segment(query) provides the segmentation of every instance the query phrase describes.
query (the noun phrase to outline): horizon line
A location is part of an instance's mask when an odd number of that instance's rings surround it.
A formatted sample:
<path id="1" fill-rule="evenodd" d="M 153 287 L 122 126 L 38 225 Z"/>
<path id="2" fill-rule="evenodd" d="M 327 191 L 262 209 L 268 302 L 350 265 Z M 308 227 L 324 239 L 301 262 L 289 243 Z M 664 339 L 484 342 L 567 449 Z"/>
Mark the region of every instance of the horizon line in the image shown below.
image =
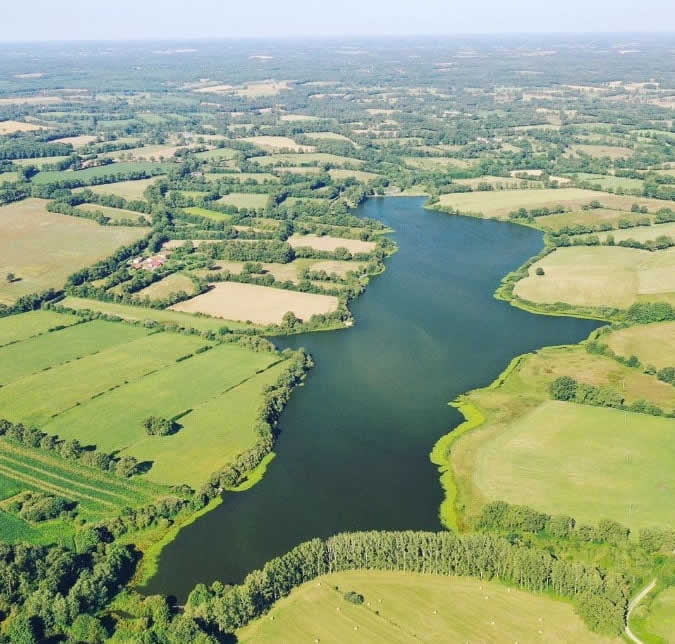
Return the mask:
<path id="1" fill-rule="evenodd" d="M 298 34 L 283 36 L 252 35 L 236 36 L 205 35 L 195 36 L 148 36 L 127 38 L 119 37 L 91 38 L 18 39 L 0 40 L 0 46 L 9 45 L 21 45 L 75 43 L 143 43 L 166 42 L 186 42 L 251 41 L 286 42 L 294 40 L 315 41 L 339 39 L 363 39 L 378 40 L 400 38 L 406 39 L 472 37 L 569 36 L 655 36 L 675 36 L 675 30 L 657 30 L 641 31 L 520 31 L 417 33 L 359 34 Z"/>

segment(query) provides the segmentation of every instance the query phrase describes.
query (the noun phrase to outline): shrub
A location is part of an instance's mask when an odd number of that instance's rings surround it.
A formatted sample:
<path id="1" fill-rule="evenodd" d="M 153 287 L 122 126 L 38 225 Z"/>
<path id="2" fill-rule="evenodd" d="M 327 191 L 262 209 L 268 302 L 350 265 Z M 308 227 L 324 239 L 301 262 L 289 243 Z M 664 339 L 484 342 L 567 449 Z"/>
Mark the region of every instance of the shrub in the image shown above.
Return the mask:
<path id="1" fill-rule="evenodd" d="M 354 604 L 360 605 L 364 603 L 364 596 L 360 594 L 353 591 L 349 591 L 344 594 L 344 599 Z"/>
<path id="2" fill-rule="evenodd" d="M 555 379 L 550 386 L 550 391 L 554 399 L 566 401 L 570 401 L 575 399 L 577 392 L 577 382 L 572 378 L 568 376 L 562 376 Z"/>

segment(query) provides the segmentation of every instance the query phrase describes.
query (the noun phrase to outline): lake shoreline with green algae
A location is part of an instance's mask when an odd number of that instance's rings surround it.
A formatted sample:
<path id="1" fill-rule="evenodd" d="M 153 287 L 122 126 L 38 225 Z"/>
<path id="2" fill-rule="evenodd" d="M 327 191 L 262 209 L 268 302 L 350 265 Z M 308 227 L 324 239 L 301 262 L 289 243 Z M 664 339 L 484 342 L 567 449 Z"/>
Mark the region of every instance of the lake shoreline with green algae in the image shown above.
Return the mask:
<path id="1" fill-rule="evenodd" d="M 486 381 L 493 380 L 515 356 L 543 346 L 583 340 L 598 323 L 590 320 L 531 315 L 495 300 L 492 293 L 503 276 L 542 249 L 540 232 L 507 223 L 447 215 L 422 208 L 421 198 L 368 199 L 357 212 L 380 221 L 395 230 L 399 250 L 386 261 L 387 270 L 370 281 L 367 297 L 352 302 L 355 324 L 349 333 L 295 335 L 274 340 L 290 348 L 305 347 L 317 362 L 304 387 L 297 389 L 283 414 L 276 458 L 260 483 L 243 495 L 226 494 L 222 504 L 185 529 L 162 552 L 158 572 L 143 592 L 161 592 L 182 598 L 196 582 L 213 580 L 238 581 L 249 571 L 305 539 L 352 529 L 437 529 L 443 496 L 437 469 L 429 460 L 430 447 L 462 420 L 460 413 L 446 403 Z M 484 340 L 502 338 L 510 319 L 516 324 L 507 343 Z M 463 342 L 449 340 L 446 321 L 451 320 Z M 228 548 L 211 539 L 227 526 Z M 407 473 L 407 481 L 394 482 L 389 472 L 399 469 Z M 273 534 L 254 528 L 268 521 L 277 526 Z M 195 550 L 208 553 L 209 567 L 196 558 Z M 495 245 L 506 250 L 502 257 L 494 253 Z M 471 350 L 472 342 L 478 342 L 481 351 Z M 468 365 L 460 374 L 453 365 Z M 382 480 L 391 488 L 383 495 Z M 399 510 L 389 511 L 394 498 Z M 477 330 L 483 340 L 473 339 Z M 341 374 L 333 368 L 342 364 Z"/>

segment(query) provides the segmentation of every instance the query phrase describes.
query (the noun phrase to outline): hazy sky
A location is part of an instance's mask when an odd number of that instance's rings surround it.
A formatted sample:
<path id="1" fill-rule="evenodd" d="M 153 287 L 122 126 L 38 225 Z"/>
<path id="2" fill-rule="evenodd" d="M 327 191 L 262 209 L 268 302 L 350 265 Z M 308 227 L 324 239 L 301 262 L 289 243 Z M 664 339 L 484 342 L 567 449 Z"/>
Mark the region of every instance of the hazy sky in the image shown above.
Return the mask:
<path id="1" fill-rule="evenodd" d="M 0 41 L 32 40 L 101 39 L 270 37 L 356 35 L 492 33 L 518 32 L 675 31 L 675 1 L 669 0 L 452 0 L 105 0 L 4 0 L 8 3 L 0 23 Z"/>

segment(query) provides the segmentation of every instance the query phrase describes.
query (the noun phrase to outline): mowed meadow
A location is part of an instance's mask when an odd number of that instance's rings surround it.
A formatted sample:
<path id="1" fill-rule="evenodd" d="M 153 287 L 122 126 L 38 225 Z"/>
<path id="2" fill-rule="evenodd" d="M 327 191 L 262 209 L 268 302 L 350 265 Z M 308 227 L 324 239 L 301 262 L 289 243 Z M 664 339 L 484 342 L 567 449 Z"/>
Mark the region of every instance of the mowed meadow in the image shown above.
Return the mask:
<path id="1" fill-rule="evenodd" d="M 276 603 L 269 613 L 237 632 L 237 642 L 261 644 L 281 642 L 318 642 L 334 644 L 388 644 L 468 642 L 494 643 L 513 642 L 543 642 L 561 644 L 602 644 L 619 643 L 619 639 L 595 635 L 588 630 L 569 604 L 506 587 L 498 583 L 465 578 L 389 571 L 353 571 L 327 575 L 304 584 Z M 363 604 L 354 604 L 344 598 L 350 592 L 363 596 Z"/>
<path id="2" fill-rule="evenodd" d="M 195 487 L 203 484 L 210 474 L 253 445 L 257 437 L 254 427 L 265 388 L 274 383 L 285 366 L 285 358 L 271 351 L 253 351 L 233 343 L 213 344 L 198 336 L 156 331 L 123 323 L 98 320 L 80 322 L 73 316 L 58 316 L 48 311 L 28 313 L 30 331 L 21 334 L 21 315 L 0 320 L 0 378 L 0 418 L 34 425 L 48 434 L 122 456 L 132 456 L 146 464 L 145 480 L 164 485 L 188 484 Z M 151 416 L 177 420 L 177 432 L 167 436 L 149 436 L 142 423 Z"/>

